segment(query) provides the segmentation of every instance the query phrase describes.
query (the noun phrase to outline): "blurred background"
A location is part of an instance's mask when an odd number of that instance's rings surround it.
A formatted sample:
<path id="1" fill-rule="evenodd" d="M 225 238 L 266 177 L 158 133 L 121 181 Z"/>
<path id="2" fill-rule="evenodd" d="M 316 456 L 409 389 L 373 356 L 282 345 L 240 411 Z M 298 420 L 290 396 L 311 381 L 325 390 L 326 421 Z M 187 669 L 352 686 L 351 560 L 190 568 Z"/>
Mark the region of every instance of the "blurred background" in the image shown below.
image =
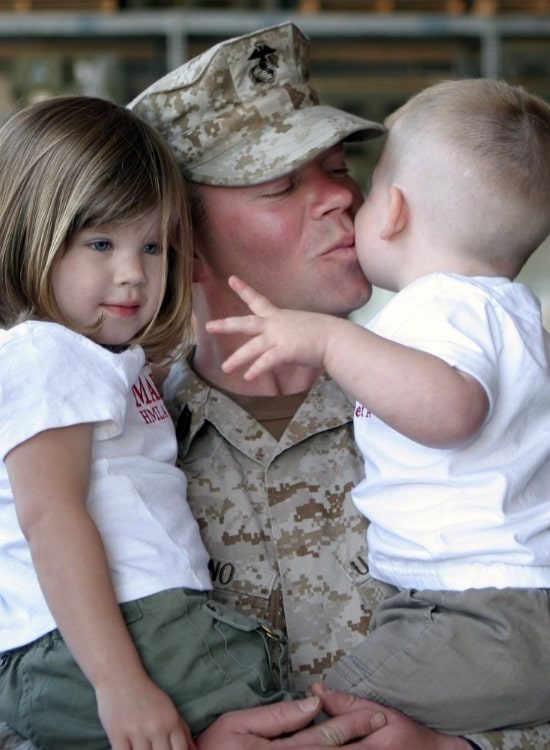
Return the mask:
<path id="1" fill-rule="evenodd" d="M 0 0 L 0 122 L 16 109 L 39 98 L 70 93 L 97 95 L 125 104 L 156 79 L 220 40 L 292 19 L 311 40 L 312 80 L 325 102 L 379 121 L 420 89 L 442 79 L 487 76 L 519 84 L 550 102 L 550 0 L 149 0 Z M 550 239 L 542 245 L 521 274 L 521 280 L 530 285 L 543 303 L 546 324 L 550 329 Z M 366 191 L 380 144 L 375 142 L 349 150 L 352 172 Z M 389 294 L 377 289 L 372 302 L 356 316 L 367 320 L 387 299 Z"/>

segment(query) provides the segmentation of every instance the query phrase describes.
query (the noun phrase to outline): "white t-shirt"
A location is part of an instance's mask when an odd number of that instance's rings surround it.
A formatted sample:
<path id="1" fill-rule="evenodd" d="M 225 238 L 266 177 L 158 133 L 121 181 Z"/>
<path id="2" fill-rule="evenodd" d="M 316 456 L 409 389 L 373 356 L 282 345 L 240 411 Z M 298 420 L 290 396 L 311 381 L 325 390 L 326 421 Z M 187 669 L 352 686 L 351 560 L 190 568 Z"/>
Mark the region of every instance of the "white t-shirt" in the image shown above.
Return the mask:
<path id="1" fill-rule="evenodd" d="M 354 419 L 356 438 L 365 460 L 366 479 L 352 492 L 355 505 L 371 521 L 368 532 L 369 564 L 372 575 L 399 587 L 458 590 L 486 587 L 550 587 L 550 414 L 549 337 L 542 327 L 540 304 L 526 286 L 501 278 L 469 278 L 435 273 L 418 280 L 392 298 L 367 328 L 385 337 L 435 355 L 477 379 L 487 392 L 491 410 L 481 432 L 468 444 L 452 450 L 426 448 L 399 434 L 369 412 L 368 405 L 357 404 Z"/>
<path id="2" fill-rule="evenodd" d="M 4 460 L 11 449 L 44 430 L 84 423 L 95 423 L 88 509 L 102 536 L 119 602 L 129 601 L 176 586 L 204 590 L 212 588 L 207 566 L 208 556 L 186 500 L 186 477 L 175 465 L 177 446 L 174 428 L 152 378 L 140 346 L 116 354 L 68 329 L 54 323 L 28 322 L 0 333 L 0 519 L 0 652 L 27 643 L 57 627 L 42 595 L 31 561 L 30 550 L 17 521 L 14 502 Z"/>

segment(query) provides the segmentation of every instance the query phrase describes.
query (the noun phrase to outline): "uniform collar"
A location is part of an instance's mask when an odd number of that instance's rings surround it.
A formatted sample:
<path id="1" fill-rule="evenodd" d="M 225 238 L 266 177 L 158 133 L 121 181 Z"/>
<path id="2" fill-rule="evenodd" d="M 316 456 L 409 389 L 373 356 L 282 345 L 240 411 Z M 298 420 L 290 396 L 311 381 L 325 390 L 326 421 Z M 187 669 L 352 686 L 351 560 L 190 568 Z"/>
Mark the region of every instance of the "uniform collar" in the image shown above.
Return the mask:
<path id="1" fill-rule="evenodd" d="M 190 366 L 189 361 L 178 361 L 173 366 L 164 386 L 164 397 L 176 427 L 180 449 L 185 455 L 197 433 L 206 422 L 210 422 L 226 440 L 250 458 L 262 464 L 270 463 L 277 455 L 318 433 L 337 428 L 352 421 L 353 405 L 347 396 L 327 374 L 321 375 L 308 394 L 279 442 L 254 419 L 228 396 L 201 380 Z"/>

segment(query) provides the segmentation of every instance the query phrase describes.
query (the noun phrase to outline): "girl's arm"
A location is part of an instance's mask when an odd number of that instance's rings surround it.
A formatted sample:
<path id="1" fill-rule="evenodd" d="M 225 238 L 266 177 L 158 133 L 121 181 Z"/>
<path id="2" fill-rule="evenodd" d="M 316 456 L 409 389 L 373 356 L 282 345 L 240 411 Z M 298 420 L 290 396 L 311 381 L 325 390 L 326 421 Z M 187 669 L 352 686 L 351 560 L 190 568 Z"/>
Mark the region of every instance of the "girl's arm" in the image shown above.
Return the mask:
<path id="1" fill-rule="evenodd" d="M 47 603 L 64 638 L 75 659 L 95 690 L 100 718 L 114 750 L 148 746 L 161 738 L 163 747 L 182 750 L 193 746 L 188 731 L 170 700 L 146 675 L 123 619 L 117 602 L 101 537 L 86 508 L 91 461 L 92 425 L 80 425 L 44 431 L 14 448 L 5 459 L 20 525 L 29 544 L 35 569 Z"/>
<path id="2" fill-rule="evenodd" d="M 224 362 L 224 370 L 231 371 L 248 364 L 244 377 L 251 380 L 267 370 L 287 362 L 309 367 L 323 367 L 343 389 L 391 427 L 412 440 L 434 448 L 449 448 L 459 445 L 474 436 L 481 427 L 488 413 L 488 399 L 485 391 L 478 381 L 432 355 L 394 342 L 377 335 L 348 320 L 315 313 L 278 309 L 238 278 L 231 276 L 230 285 L 249 307 L 254 315 L 209 322 L 206 329 L 213 333 L 242 334 L 253 337 Z"/>

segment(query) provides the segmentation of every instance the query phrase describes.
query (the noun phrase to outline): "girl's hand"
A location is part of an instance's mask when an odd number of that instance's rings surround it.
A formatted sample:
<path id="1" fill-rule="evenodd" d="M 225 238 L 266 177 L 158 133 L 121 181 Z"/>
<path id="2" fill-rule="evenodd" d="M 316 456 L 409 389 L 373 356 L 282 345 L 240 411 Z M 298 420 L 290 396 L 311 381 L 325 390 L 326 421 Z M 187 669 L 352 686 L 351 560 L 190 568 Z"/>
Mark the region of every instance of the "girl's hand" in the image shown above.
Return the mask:
<path id="1" fill-rule="evenodd" d="M 182 719 L 168 695 L 144 675 L 142 680 L 120 680 L 113 674 L 113 680 L 96 688 L 99 717 L 107 734 L 112 750 L 182 750 L 196 750 L 189 728 Z"/>

